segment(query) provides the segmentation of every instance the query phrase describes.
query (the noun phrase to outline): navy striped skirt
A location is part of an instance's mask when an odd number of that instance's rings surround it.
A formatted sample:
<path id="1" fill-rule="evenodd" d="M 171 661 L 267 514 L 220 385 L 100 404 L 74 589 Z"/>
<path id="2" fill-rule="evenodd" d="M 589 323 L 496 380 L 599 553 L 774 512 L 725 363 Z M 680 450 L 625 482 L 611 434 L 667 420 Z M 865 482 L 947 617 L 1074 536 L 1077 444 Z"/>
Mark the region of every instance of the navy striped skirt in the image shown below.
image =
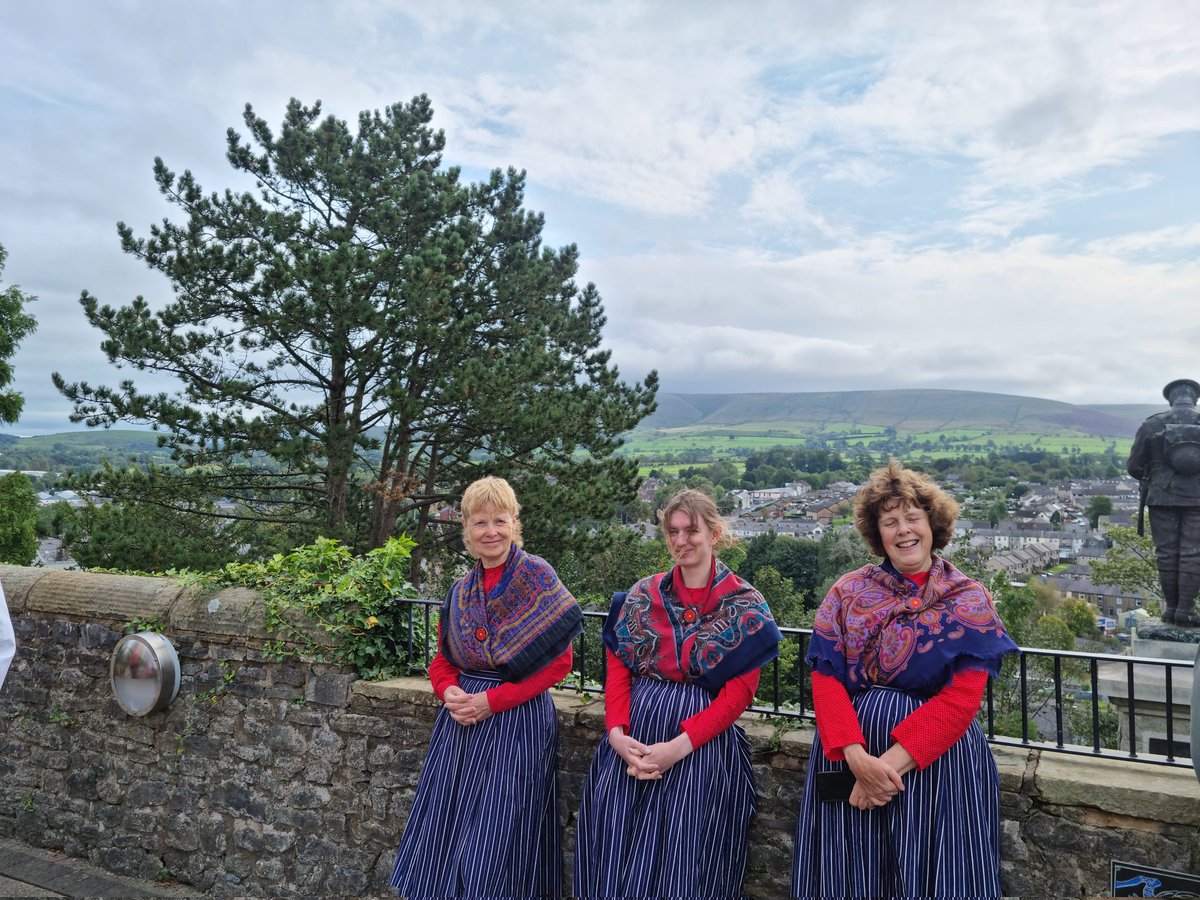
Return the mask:
<path id="1" fill-rule="evenodd" d="M 743 731 L 735 725 L 673 766 L 659 781 L 639 781 L 626 774 L 626 765 L 603 739 L 594 755 L 585 784 L 579 813 L 574 861 L 574 894 L 579 897 L 740 897 L 746 858 L 746 831 L 756 806 L 749 746 Z M 698 686 L 636 677 L 632 686 L 630 735 L 648 745 L 677 737 L 681 721 L 709 706 L 712 694 Z"/>
<path id="2" fill-rule="evenodd" d="M 796 836 L 792 893 L 797 897 L 999 897 L 999 782 L 995 763 L 979 724 L 974 721 L 962 738 L 924 771 L 913 770 L 902 777 L 906 789 L 883 807 L 861 812 L 845 802 L 820 803 L 813 781 L 817 772 L 845 769 L 845 763 L 829 761 L 822 751 L 819 737 L 814 738 Z M 879 756 L 893 743 L 889 732 L 924 701 L 892 688 L 875 687 L 856 696 L 853 701 L 870 753 Z"/>
<path id="3" fill-rule="evenodd" d="M 561 852 L 556 780 L 558 732 L 554 704 L 548 693 L 543 693 L 528 702 L 467 727 L 456 723 L 445 708 L 438 712 L 416 794 L 397 853 L 391 883 L 403 897 L 556 897 L 561 895 Z M 501 682 L 493 674 L 463 673 L 458 682 L 468 694 L 486 690 Z"/>

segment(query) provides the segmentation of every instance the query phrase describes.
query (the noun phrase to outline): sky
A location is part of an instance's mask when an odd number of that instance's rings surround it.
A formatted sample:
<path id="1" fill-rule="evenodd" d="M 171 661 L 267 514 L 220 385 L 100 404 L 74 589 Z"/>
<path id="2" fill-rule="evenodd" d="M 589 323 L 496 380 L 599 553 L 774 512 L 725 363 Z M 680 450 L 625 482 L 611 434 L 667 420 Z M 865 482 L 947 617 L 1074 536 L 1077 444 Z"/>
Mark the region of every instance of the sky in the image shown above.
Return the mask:
<path id="1" fill-rule="evenodd" d="M 238 184 L 224 157 L 226 128 L 241 130 L 244 104 L 276 126 L 292 96 L 345 120 L 426 93 L 448 141 L 443 160 L 476 181 L 498 166 L 526 170 L 528 207 L 545 213 L 547 243 L 579 245 L 582 280 L 596 283 L 608 314 L 603 340 L 627 381 L 657 368 L 664 392 L 794 392 L 924 388 L 981 390 L 1083 403 L 1157 403 L 1166 381 L 1200 374 L 1200 0 L 780 2 L 430 2 L 265 0 L 48 0 L 0 6 L 0 242 L 10 254 L 0 280 L 39 297 L 30 309 L 40 324 L 12 360 L 27 409 L 10 434 L 66 431 L 71 409 L 49 378 L 114 385 L 132 373 L 108 364 L 78 302 L 81 290 L 120 306 L 142 293 L 153 306 L 170 299 L 168 284 L 119 248 L 117 221 L 146 236 L 152 223 L 179 216 L 152 183 L 153 159 L 193 172 L 206 192 Z"/>

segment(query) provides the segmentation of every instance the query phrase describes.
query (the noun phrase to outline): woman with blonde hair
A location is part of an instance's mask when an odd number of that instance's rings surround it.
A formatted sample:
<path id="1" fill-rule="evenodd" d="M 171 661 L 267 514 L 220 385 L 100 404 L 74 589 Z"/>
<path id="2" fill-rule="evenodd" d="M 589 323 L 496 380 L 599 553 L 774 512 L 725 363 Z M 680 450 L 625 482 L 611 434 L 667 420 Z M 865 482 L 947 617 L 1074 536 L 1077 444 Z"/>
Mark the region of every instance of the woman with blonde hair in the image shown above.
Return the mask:
<path id="1" fill-rule="evenodd" d="M 674 495 L 659 518 L 675 566 L 668 572 L 651 575 L 615 597 L 602 633 L 608 653 L 605 704 L 607 736 L 596 749 L 583 791 L 574 862 L 574 892 L 578 897 L 739 896 L 746 860 L 746 829 L 756 806 L 748 740 L 734 721 L 752 703 L 762 666 L 777 656 L 780 634 L 762 595 L 715 558 L 716 551 L 728 542 L 725 525 L 711 497 L 692 489 Z"/>
<path id="2" fill-rule="evenodd" d="M 468 486 L 461 503 L 464 545 L 478 561 L 465 577 L 455 582 L 440 609 L 439 650 L 429 668 L 434 691 L 444 705 L 437 716 L 413 805 L 399 846 L 391 882 L 404 897 L 525 897 L 561 895 L 561 860 L 556 781 L 558 732 L 555 707 L 547 691 L 571 670 L 573 638 L 582 631 L 582 610 L 546 561 L 522 550 L 520 508 L 511 486 L 501 478 L 485 477 Z"/>
<path id="3" fill-rule="evenodd" d="M 792 892 L 796 897 L 999 897 L 999 792 L 997 768 L 976 718 L 989 675 L 997 675 L 1003 655 L 1018 650 L 1000 621 L 988 591 L 937 554 L 952 539 L 958 504 L 930 479 L 893 461 L 873 473 L 856 498 L 855 519 L 859 532 L 882 561 L 844 575 L 833 586 L 818 610 L 807 660 L 812 672 L 812 693 L 818 733 L 813 742 L 796 836 Z"/>

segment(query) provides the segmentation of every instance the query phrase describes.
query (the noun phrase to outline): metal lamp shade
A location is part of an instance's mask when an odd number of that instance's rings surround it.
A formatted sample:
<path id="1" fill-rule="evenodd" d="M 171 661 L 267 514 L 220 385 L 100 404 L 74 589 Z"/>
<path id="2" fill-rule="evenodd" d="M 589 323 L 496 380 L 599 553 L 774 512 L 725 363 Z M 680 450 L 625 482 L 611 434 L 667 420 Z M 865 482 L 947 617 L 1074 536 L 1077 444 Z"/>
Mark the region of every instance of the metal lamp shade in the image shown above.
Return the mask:
<path id="1" fill-rule="evenodd" d="M 123 637 L 113 651 L 110 666 L 110 678 L 114 695 L 120 707 L 129 715 L 142 716 L 167 707 L 177 695 L 180 685 L 180 668 L 177 654 L 171 642 L 162 635 L 154 632 L 141 632 Z"/>

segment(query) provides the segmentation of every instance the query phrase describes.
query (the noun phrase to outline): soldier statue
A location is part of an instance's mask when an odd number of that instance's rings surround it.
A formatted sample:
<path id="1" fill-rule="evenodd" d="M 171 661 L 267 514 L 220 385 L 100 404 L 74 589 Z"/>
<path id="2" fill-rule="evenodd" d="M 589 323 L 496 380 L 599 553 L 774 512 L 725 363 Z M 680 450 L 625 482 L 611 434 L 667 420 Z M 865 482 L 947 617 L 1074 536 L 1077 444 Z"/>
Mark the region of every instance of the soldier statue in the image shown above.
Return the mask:
<path id="1" fill-rule="evenodd" d="M 1200 616 L 1194 604 L 1200 589 L 1200 412 L 1197 408 L 1200 384 L 1190 379 L 1178 379 L 1167 384 L 1163 392 L 1172 409 L 1151 416 L 1138 428 L 1127 465 L 1130 475 L 1141 480 L 1143 504 L 1148 507 L 1152 536 L 1155 544 L 1157 568 L 1164 599 L 1163 622 L 1185 627 L 1200 626 Z"/>

